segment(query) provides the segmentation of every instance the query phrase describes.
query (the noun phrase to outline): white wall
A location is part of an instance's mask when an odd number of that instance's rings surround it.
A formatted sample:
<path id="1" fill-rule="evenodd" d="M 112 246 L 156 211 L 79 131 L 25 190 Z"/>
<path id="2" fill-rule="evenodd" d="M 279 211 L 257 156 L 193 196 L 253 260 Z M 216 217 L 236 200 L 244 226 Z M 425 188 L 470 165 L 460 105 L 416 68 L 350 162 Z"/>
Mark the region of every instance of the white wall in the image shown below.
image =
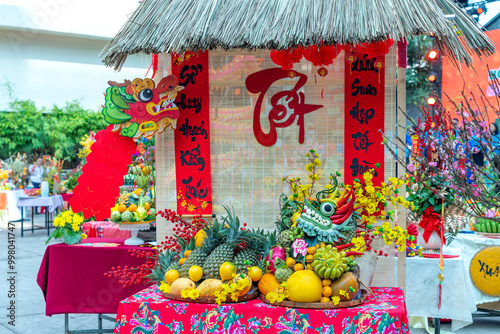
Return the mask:
<path id="1" fill-rule="evenodd" d="M 98 56 L 100 52 L 127 19 L 127 15 L 134 10 L 139 2 L 128 0 L 119 1 L 111 0 L 102 1 L 90 0 L 85 1 L 49 0 L 30 1 L 26 0 L 16 1 L 16 5 L 7 5 L 11 0 L 0 0 L 0 110 L 8 110 L 8 99 L 3 84 L 8 81 L 14 89 L 15 97 L 21 99 L 31 99 L 39 106 L 63 105 L 68 101 L 79 98 L 85 108 L 99 110 L 104 101 L 103 96 L 108 80 L 120 81 L 137 77 L 144 77 L 151 62 L 150 55 L 138 55 L 129 57 L 123 69 L 117 73 L 112 69 L 105 67 Z"/>

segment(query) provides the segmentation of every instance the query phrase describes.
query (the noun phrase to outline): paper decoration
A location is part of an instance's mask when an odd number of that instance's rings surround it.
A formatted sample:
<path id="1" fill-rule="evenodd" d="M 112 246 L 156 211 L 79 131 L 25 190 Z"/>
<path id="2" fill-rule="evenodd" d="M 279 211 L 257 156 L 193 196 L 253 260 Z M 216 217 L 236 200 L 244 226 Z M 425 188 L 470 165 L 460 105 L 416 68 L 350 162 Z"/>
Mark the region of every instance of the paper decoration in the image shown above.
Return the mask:
<path id="1" fill-rule="evenodd" d="M 253 129 L 256 140 L 263 146 L 271 146 L 275 144 L 277 139 L 277 128 L 284 128 L 293 125 L 297 118 L 297 126 L 299 126 L 299 131 L 298 140 L 300 144 L 304 143 L 305 133 L 304 121 L 305 115 L 323 107 L 323 105 L 314 105 L 305 103 L 306 95 L 300 91 L 307 81 L 307 75 L 292 70 L 294 78 L 298 78 L 291 90 L 286 90 L 276 93 L 269 98 L 269 103 L 265 103 L 266 94 L 270 87 L 276 82 L 282 79 L 289 77 L 289 72 L 278 68 L 270 68 L 254 73 L 248 76 L 245 82 L 247 88 L 250 93 L 259 94 L 254 110 L 253 121 Z M 261 124 L 261 113 L 265 113 L 263 105 L 271 104 L 271 109 L 268 114 L 267 119 L 269 123 L 269 133 L 264 133 Z M 286 105 L 282 104 L 280 101 L 286 101 Z"/>
<path id="2" fill-rule="evenodd" d="M 149 139 L 155 134 L 163 132 L 168 126 L 175 130 L 177 121 L 180 115 L 179 109 L 174 102 L 179 91 L 183 89 L 179 84 L 179 80 L 174 75 L 172 75 L 162 78 L 157 87 L 153 80 L 148 78 L 143 79 L 137 78 L 131 81 L 126 79 L 123 83 L 108 81 L 109 86 L 105 94 L 105 103 L 102 112 L 107 123 L 112 124 L 114 132 L 118 132 L 123 136 L 137 139 L 143 136 Z"/>
<path id="3" fill-rule="evenodd" d="M 484 294 L 492 296 L 500 296 L 500 246 L 491 246 L 483 249 L 476 253 L 470 263 L 470 274 L 473 284 Z"/>
<path id="4" fill-rule="evenodd" d="M 366 54 L 369 58 L 374 58 L 379 56 L 386 55 L 389 51 L 390 47 L 393 45 L 394 41 L 391 39 L 387 39 L 387 40 L 379 42 L 369 43 L 364 43 L 356 46 L 356 50 L 360 53 L 362 54 Z"/>
<path id="5" fill-rule="evenodd" d="M 297 257 L 298 254 L 300 254 L 304 256 L 307 254 L 308 246 L 308 244 L 302 239 L 297 239 L 292 243 L 293 255 L 295 257 Z"/>
<path id="6" fill-rule="evenodd" d="M 323 46 L 313 45 L 303 50 L 303 54 L 304 58 L 310 62 L 315 66 L 327 66 L 333 63 L 334 60 L 338 55 L 341 51 L 341 47 L 332 45 L 327 46 Z"/>
<path id="7" fill-rule="evenodd" d="M 384 179 L 384 147 L 381 143 L 383 139 L 379 130 L 384 130 L 385 79 L 385 68 L 375 68 L 376 62 L 385 62 L 385 56 L 380 56 L 376 58 L 371 58 L 365 54 L 354 53 L 346 55 L 345 66 L 345 100 L 344 167 L 345 171 L 344 182 L 351 185 L 356 178 L 361 178 L 363 173 L 379 164 L 381 168 L 375 168 L 374 183 L 381 183 Z"/>
<path id="8" fill-rule="evenodd" d="M 85 219 L 90 219 L 93 215 L 96 221 L 101 221 L 110 217 L 111 209 L 115 204 L 115 200 L 119 195 L 119 188 L 124 182 L 124 175 L 127 174 L 128 165 L 132 163 L 132 155 L 136 150 L 136 144 L 132 138 L 122 136 L 117 132 L 113 132 L 113 126 L 111 125 L 104 130 L 99 131 L 96 135 L 96 139 L 88 156 L 86 164 L 82 167 L 82 173 L 77 181 L 78 183 L 73 192 L 73 197 L 69 200 L 69 204 L 74 212 L 82 212 Z"/>
<path id="9" fill-rule="evenodd" d="M 178 128 L 174 131 L 175 145 L 176 178 L 177 198 L 177 213 L 186 215 L 205 214 L 212 215 L 211 171 L 210 160 L 210 121 L 208 52 L 186 52 L 183 57 L 172 53 L 172 72 L 180 78 L 180 84 L 186 88 L 177 98 L 177 103 L 181 112 L 178 122 Z"/>
<path id="10" fill-rule="evenodd" d="M 295 48 L 297 49 L 274 50 L 270 50 L 270 58 L 275 64 L 280 66 L 282 70 L 289 70 L 293 69 L 293 64 L 300 62 L 303 56 L 303 48 Z"/>

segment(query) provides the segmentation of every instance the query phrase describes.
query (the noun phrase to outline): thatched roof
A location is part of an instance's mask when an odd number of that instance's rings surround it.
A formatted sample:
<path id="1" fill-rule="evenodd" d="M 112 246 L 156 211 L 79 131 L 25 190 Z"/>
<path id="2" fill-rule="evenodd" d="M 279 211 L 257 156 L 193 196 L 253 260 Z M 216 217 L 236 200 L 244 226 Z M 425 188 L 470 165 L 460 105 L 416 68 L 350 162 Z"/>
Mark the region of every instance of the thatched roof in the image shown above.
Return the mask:
<path id="1" fill-rule="evenodd" d="M 101 53 L 105 64 L 120 69 L 128 54 L 195 51 L 220 48 L 225 50 L 236 49 L 281 49 L 319 44 L 356 44 L 383 40 L 389 37 L 395 40 L 407 39 L 415 35 L 433 33 L 441 51 L 455 61 L 469 65 L 472 61 L 470 54 L 476 53 L 480 56 L 493 54 L 495 48 L 476 22 L 452 0 L 144 0 L 120 31 Z M 445 18 L 449 14 L 456 15 L 454 19 Z"/>

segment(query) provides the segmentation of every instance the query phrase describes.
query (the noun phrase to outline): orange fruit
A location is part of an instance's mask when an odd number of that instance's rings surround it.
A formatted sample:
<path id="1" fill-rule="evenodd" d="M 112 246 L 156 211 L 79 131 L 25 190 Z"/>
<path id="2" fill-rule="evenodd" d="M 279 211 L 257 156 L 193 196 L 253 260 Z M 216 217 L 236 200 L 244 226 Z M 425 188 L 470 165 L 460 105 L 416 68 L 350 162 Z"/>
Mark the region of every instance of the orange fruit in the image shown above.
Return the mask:
<path id="1" fill-rule="evenodd" d="M 307 254 L 314 255 L 316 252 L 316 247 L 309 247 L 307 252 L 309 253 Z"/>
<path id="2" fill-rule="evenodd" d="M 296 265 L 295 263 L 294 270 L 295 271 L 305 270 L 304 269 L 304 265 L 301 263 L 297 263 Z"/>
<path id="3" fill-rule="evenodd" d="M 184 253 L 184 257 L 186 258 L 190 255 L 192 251 L 190 250 L 186 250 Z"/>
<path id="4" fill-rule="evenodd" d="M 322 297 L 320 301 L 322 303 L 326 303 L 330 302 L 330 298 L 326 297 Z"/>
<path id="5" fill-rule="evenodd" d="M 248 271 L 248 275 L 252 280 L 253 281 L 258 281 L 262 278 L 263 274 L 261 269 L 259 267 L 253 266 L 254 267 L 250 267 Z"/>
<path id="6" fill-rule="evenodd" d="M 128 208 L 129 211 L 131 212 L 135 212 L 137 209 L 137 205 L 133 204 L 131 204 Z"/>
<path id="7" fill-rule="evenodd" d="M 314 258 L 314 256 L 310 254 L 306 256 L 306 262 L 309 263 L 313 262 Z"/>
<path id="8" fill-rule="evenodd" d="M 167 271 L 164 276 L 164 280 L 169 284 L 172 284 L 175 280 L 179 278 L 179 272 L 176 270 L 172 270 L 174 269 Z"/>
<path id="9" fill-rule="evenodd" d="M 118 208 L 118 210 L 121 214 L 122 213 L 127 210 L 127 208 L 125 204 L 120 204 Z"/>
<path id="10" fill-rule="evenodd" d="M 329 279 L 325 279 L 322 281 L 322 285 L 325 286 L 330 286 L 331 284 L 331 280 Z"/>
<path id="11" fill-rule="evenodd" d="M 199 266 L 191 266 L 191 267 L 189 270 L 189 277 L 192 281 L 196 282 L 200 280 L 203 276 L 203 269 Z"/>
<path id="12" fill-rule="evenodd" d="M 186 258 L 182 258 L 179 260 L 179 264 L 182 265 L 186 260 Z"/>
<path id="13" fill-rule="evenodd" d="M 313 270 L 313 268 L 311 264 L 307 264 L 306 267 L 307 270 Z"/>
<path id="14" fill-rule="evenodd" d="M 146 211 L 149 210 L 150 206 L 150 203 L 146 202 L 144 205 L 144 208 Z"/>
<path id="15" fill-rule="evenodd" d="M 229 262 L 225 262 L 220 266 L 219 270 L 219 274 L 221 278 L 221 280 L 229 280 L 233 278 L 233 274 L 237 273 L 236 272 L 236 267 L 233 263 Z"/>
<path id="16" fill-rule="evenodd" d="M 332 288 L 329 286 L 325 286 L 322 288 L 322 292 L 323 296 L 328 297 L 330 297 L 332 294 Z"/>
<path id="17" fill-rule="evenodd" d="M 295 260 L 293 258 L 289 257 L 287 258 L 286 259 L 286 265 L 290 268 L 292 268 L 295 264 Z"/>
<path id="18" fill-rule="evenodd" d="M 267 293 L 272 292 L 276 292 L 277 294 L 279 290 L 281 285 L 277 280 L 274 275 L 270 273 L 265 273 L 259 281 L 258 286 L 259 290 L 263 295 L 267 295 Z"/>

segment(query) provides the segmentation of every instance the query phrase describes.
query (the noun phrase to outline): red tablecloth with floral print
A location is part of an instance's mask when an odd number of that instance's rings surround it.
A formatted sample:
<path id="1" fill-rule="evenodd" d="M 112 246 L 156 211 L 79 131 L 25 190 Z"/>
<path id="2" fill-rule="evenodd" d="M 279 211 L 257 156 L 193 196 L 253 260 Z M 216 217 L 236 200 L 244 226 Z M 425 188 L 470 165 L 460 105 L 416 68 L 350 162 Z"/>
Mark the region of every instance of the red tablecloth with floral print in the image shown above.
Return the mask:
<path id="1" fill-rule="evenodd" d="M 369 296 L 363 304 L 356 307 L 327 310 L 293 309 L 268 305 L 257 299 L 242 303 L 217 305 L 210 304 L 183 303 L 166 299 L 160 293 L 157 286 L 152 286 L 120 302 L 115 328 L 115 334 L 141 333 L 154 334 L 172 333 L 221 334 L 240 334 L 244 333 L 263 334 L 267 333 L 280 334 L 300 334 L 304 333 L 339 334 L 382 333 L 386 334 L 403 333 L 409 333 L 406 307 L 403 290 L 399 288 L 373 288 L 374 296 Z"/>

